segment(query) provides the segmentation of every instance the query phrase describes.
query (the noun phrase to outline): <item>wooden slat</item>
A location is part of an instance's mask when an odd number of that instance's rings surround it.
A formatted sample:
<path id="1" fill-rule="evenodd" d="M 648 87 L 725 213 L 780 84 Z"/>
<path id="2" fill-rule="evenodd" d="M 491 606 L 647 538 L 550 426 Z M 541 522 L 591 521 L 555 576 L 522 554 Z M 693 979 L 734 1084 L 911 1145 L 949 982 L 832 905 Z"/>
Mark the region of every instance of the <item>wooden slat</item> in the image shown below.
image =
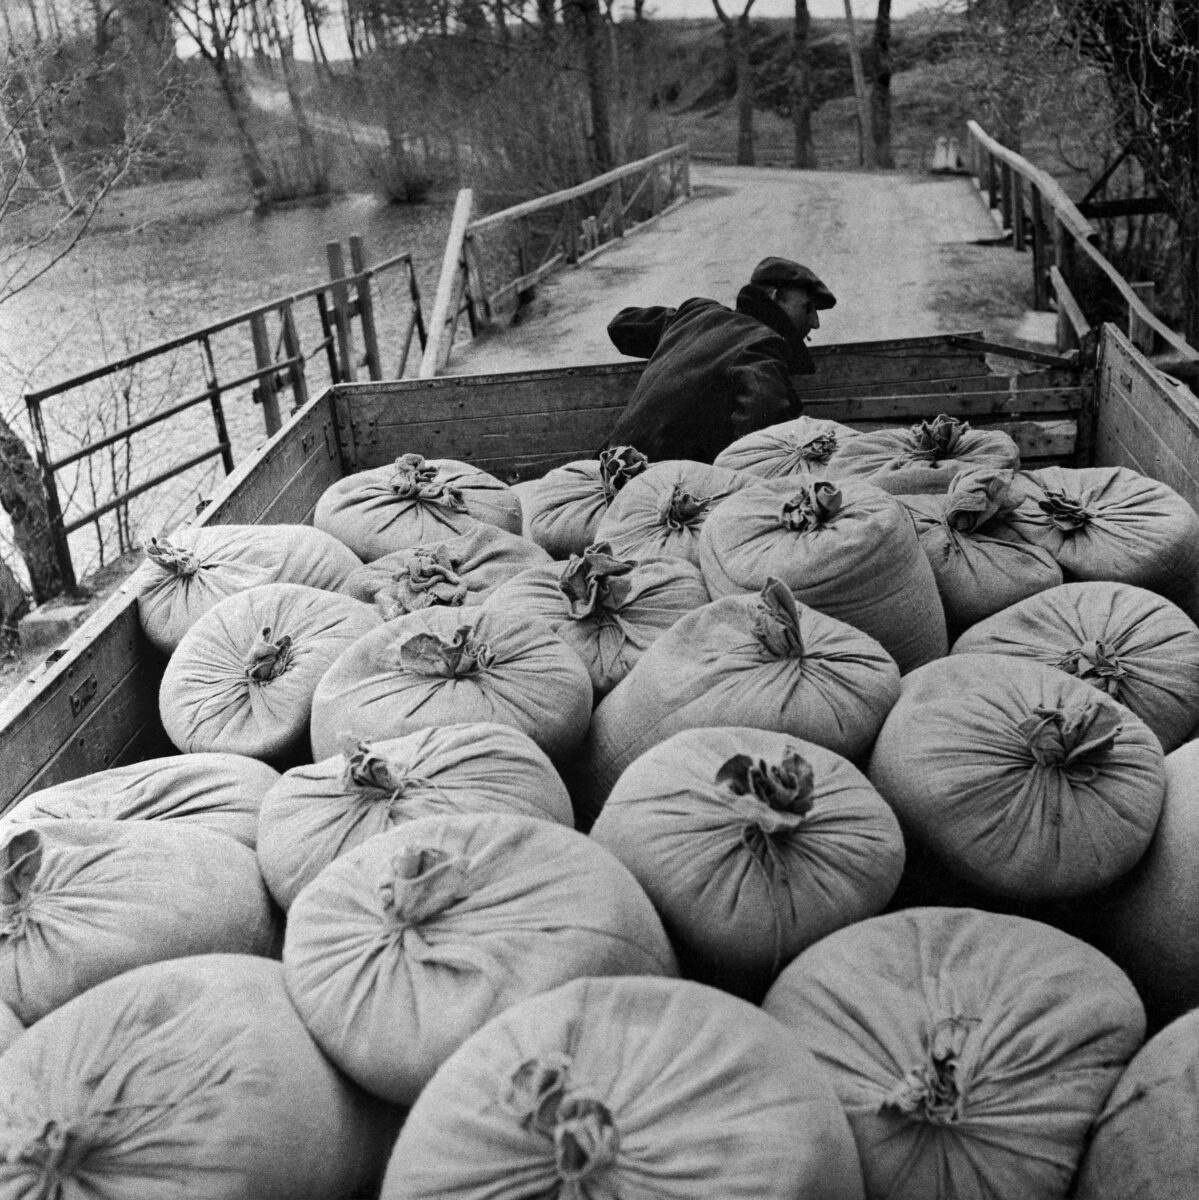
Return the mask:
<path id="1" fill-rule="evenodd" d="M 140 664 L 130 670 L 106 698 L 104 702 L 43 765 L 10 801 L 14 803 L 30 793 L 87 774 L 147 758 L 175 754 L 176 750 L 162 729 L 157 706 L 159 673 L 148 674 Z"/>
<path id="2" fill-rule="evenodd" d="M 1065 460 L 1073 454 L 1077 427 L 1073 420 L 1017 421 L 1002 420 L 985 425 L 986 430 L 995 430 L 1008 433 L 1014 440 L 1020 453 L 1022 466 L 1026 460 L 1046 459 Z M 864 430 L 876 430 L 896 427 L 893 423 L 874 421 L 857 421 L 851 423 L 856 428 Z"/>
<path id="3" fill-rule="evenodd" d="M 886 420 L 914 422 L 944 414 L 977 422 L 990 417 L 1009 416 L 1013 414 L 1044 416 L 1070 414 L 1078 411 L 1082 403 L 1081 388 L 1075 387 L 1023 393 L 985 392 L 873 396 L 824 400 L 810 399 L 805 402 L 805 412 L 809 415 L 850 423 L 859 420 Z"/>
<path id="4" fill-rule="evenodd" d="M 449 421 L 465 415 L 503 420 L 524 414 L 568 413 L 592 407 L 623 406 L 631 395 L 635 379 L 640 373 L 640 363 L 630 372 L 622 363 L 615 369 L 572 372 L 517 373 L 507 377 L 481 376 L 445 377 L 429 381 L 405 381 L 380 388 L 338 388 L 339 395 L 350 405 L 360 433 L 372 421 L 382 425 L 416 421 Z"/>
<path id="5" fill-rule="evenodd" d="M 1080 372 L 1051 369 L 1013 375 L 990 372 L 944 378 L 919 378 L 908 380 L 853 381 L 823 384 L 819 376 L 806 378 L 802 393 L 804 401 L 843 396 L 865 397 L 966 392 L 1031 392 L 1079 385 Z"/>
<path id="6" fill-rule="evenodd" d="M 978 351 L 952 345 L 950 336 L 980 336 L 967 334 L 861 343 L 842 343 L 810 348 L 817 374 L 792 378 L 796 388 L 802 392 L 806 386 L 821 387 L 840 380 L 867 384 L 877 380 L 933 378 L 946 378 L 963 375 L 977 375 L 986 372 L 985 355 Z"/>
<path id="7" fill-rule="evenodd" d="M 405 421 L 380 427 L 378 441 L 360 449 L 360 469 L 388 464 L 400 453 L 417 453 L 433 458 L 450 458 L 479 465 L 485 459 L 501 468 L 491 472 L 505 478 L 514 463 L 534 455 L 558 455 L 570 449 L 583 450 L 573 457 L 592 457 L 603 444 L 623 409 L 620 405 L 570 410 L 559 408 L 551 412 L 511 414 L 498 426 L 494 417 L 459 417 L 446 421 Z"/>
<path id="8" fill-rule="evenodd" d="M 321 491 L 342 475 L 331 404 L 331 392 L 327 391 L 311 401 L 273 438 L 226 479 L 196 523 L 246 524 L 264 521 L 293 521 L 312 508 L 311 490 L 319 486 Z"/>
<path id="9" fill-rule="evenodd" d="M 112 597 L 60 647 L 63 656 L 11 692 L 0 706 L 0 744 L 4 749 L 4 770 L 0 772 L 0 806 L 7 807 L 56 761 L 65 778 L 103 768 L 118 753 L 119 747 L 141 740 L 144 728 L 157 729 L 157 682 L 162 660 L 142 636 L 136 609 L 136 598 L 124 589 Z M 91 697 L 74 712 L 71 696 L 82 698 L 91 690 Z"/>
<path id="10" fill-rule="evenodd" d="M 1169 484 L 1199 511 L 1199 466 L 1194 451 L 1199 442 L 1199 402 L 1187 388 L 1167 382 L 1134 348 L 1120 331 L 1111 325 L 1104 325 L 1100 363 L 1100 383 L 1103 399 L 1099 408 L 1095 446 L 1095 465 L 1126 466 Z"/>

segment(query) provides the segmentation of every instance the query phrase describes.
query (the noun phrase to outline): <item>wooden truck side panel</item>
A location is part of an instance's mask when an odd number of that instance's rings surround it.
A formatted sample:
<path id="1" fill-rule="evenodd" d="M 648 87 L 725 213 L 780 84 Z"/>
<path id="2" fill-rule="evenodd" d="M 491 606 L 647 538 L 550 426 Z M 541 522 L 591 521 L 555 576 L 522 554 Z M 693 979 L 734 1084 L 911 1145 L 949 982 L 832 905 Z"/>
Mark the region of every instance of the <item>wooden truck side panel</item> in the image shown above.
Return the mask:
<path id="1" fill-rule="evenodd" d="M 1099 402 L 1094 407 L 1094 465 L 1127 466 L 1168 484 L 1199 511 L 1199 401 L 1189 389 L 1154 370 L 1115 327 L 1106 326 L 1097 369 Z"/>
<path id="2" fill-rule="evenodd" d="M 504 479 L 526 478 L 567 461 L 591 456 L 606 437 L 642 369 L 640 362 L 511 374 L 341 385 L 309 401 L 281 430 L 227 478 L 196 523 L 307 523 L 324 488 L 348 472 L 384 465 L 405 451 L 466 460 Z M 157 698 L 163 660 L 141 633 L 132 585 L 127 583 L 52 656 L 53 661 L 0 704 L 0 811 L 29 791 L 135 759 L 172 752 L 158 720 Z M 1081 396 L 1077 373 L 1052 367 L 1015 377 L 991 372 L 973 334 L 815 348 L 819 374 L 796 380 L 809 413 L 857 425 L 899 424 L 943 412 L 1012 431 L 1030 464 L 1070 458 Z"/>

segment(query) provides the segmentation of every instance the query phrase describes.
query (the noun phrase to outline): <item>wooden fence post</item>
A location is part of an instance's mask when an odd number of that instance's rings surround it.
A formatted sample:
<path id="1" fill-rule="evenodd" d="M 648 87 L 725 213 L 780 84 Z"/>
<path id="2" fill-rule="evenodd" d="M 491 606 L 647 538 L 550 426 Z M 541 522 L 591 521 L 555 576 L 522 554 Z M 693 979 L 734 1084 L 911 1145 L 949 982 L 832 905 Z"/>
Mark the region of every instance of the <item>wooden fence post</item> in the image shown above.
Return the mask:
<path id="1" fill-rule="evenodd" d="M 1000 170 L 1001 182 L 1001 227 L 1005 232 L 1013 228 L 1013 208 L 1012 204 L 1013 182 L 1013 173 L 1011 168 L 1007 163 L 1003 163 Z"/>
<path id="2" fill-rule="evenodd" d="M 1048 301 L 1045 224 L 1042 198 L 1039 188 L 1033 185 L 1030 189 L 1032 236 L 1033 306 L 1036 311 L 1045 311 L 1049 308 Z"/>
<path id="3" fill-rule="evenodd" d="M 1024 221 L 1024 196 L 1023 179 L 1020 175 L 1013 173 L 1012 178 L 1012 198 L 1013 246 L 1016 251 L 1024 251 L 1026 247 L 1026 241 Z"/>
<path id="4" fill-rule="evenodd" d="M 612 226 L 613 236 L 623 238 L 625 233 L 624 224 L 623 201 L 623 192 L 621 180 L 613 182 L 611 199 L 612 209 Z"/>
<path id="5" fill-rule="evenodd" d="M 459 189 L 444 253 L 427 339 L 418 374 L 421 379 L 433 378 L 448 364 L 458 317 L 455 294 L 462 295 L 457 286 L 459 277 L 464 271 L 463 253 L 466 233 L 472 217 L 473 203 L 473 189 Z"/>
<path id="6" fill-rule="evenodd" d="M 464 236 L 463 247 L 463 257 L 466 274 L 468 306 L 472 330 L 472 335 L 492 324 L 491 312 L 472 234 L 468 230 Z"/>
<path id="7" fill-rule="evenodd" d="M 992 211 L 997 207 L 996 200 L 999 188 L 998 181 L 998 174 L 996 166 L 996 160 L 989 150 L 985 150 L 987 177 L 988 206 Z"/>
<path id="8" fill-rule="evenodd" d="M 566 224 L 566 262 L 573 264 L 577 264 L 579 257 L 579 237 L 580 233 L 577 202 L 573 199 L 567 201 L 565 218 Z"/>
<path id="9" fill-rule="evenodd" d="M 281 428 L 282 422 L 279 406 L 274 372 L 270 371 L 259 378 L 255 391 L 262 406 L 265 428 L 268 436 L 274 434 Z M 249 317 L 256 368 L 262 370 L 274 365 L 266 324 L 265 314 L 258 312 Z"/>
<path id="10" fill-rule="evenodd" d="M 383 376 L 377 338 L 371 282 L 367 269 L 364 241 L 361 235 L 353 234 L 349 239 L 352 273 L 363 276 L 357 280 L 355 288 L 364 344 L 366 364 L 369 378 L 374 381 L 382 380 Z"/>
<path id="11" fill-rule="evenodd" d="M 1152 353 L 1155 343 L 1155 332 L 1130 305 L 1129 311 L 1128 332 L 1129 339 L 1136 348 L 1146 355 Z M 1154 281 L 1130 282 L 1130 287 L 1139 299 L 1152 311 L 1155 294 L 1155 285 Z"/>
<path id="12" fill-rule="evenodd" d="M 334 304 L 334 319 L 337 337 L 340 376 L 343 381 L 354 381 L 357 377 L 349 315 L 349 302 L 348 289 L 344 281 L 346 273 L 343 250 L 340 242 L 331 241 L 326 244 L 328 266 L 332 282 L 331 291 Z"/>
<path id="13" fill-rule="evenodd" d="M 292 299 L 288 297 L 280 303 L 279 310 L 282 326 L 282 339 L 285 352 L 289 360 L 296 360 L 288 368 L 289 380 L 293 395 L 293 412 L 307 403 L 308 397 L 305 366 L 294 318 L 294 307 Z"/>

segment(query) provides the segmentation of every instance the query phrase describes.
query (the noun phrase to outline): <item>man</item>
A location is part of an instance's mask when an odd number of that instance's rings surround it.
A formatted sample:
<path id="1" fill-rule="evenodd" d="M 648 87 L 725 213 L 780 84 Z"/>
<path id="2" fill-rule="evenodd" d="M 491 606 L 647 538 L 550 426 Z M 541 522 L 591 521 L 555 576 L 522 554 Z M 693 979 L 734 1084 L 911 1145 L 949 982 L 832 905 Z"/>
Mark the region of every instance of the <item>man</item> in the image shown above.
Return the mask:
<path id="1" fill-rule="evenodd" d="M 622 309 L 608 324 L 609 338 L 621 353 L 650 360 L 606 445 L 633 445 L 652 461 L 679 458 L 710 463 L 721 450 L 741 435 L 797 416 L 803 408 L 789 377 L 794 374 L 811 374 L 815 370 L 804 340 L 819 324 L 819 312 L 834 306 L 835 296 L 810 269 L 786 258 L 768 257 L 762 260 L 738 295 L 735 310 L 705 297 L 688 299 L 678 309 L 659 306 Z"/>

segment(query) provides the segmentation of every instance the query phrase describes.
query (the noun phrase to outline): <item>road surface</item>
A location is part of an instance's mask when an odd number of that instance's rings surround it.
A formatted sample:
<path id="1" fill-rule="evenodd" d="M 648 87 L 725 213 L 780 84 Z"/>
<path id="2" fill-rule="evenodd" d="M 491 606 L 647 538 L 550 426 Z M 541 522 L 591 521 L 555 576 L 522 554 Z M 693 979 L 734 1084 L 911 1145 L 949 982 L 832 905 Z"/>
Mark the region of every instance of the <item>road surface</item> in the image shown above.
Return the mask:
<path id="1" fill-rule="evenodd" d="M 837 307 L 821 314 L 821 328 L 810 337 L 811 345 L 980 329 L 994 336 L 1019 334 L 1026 301 L 1020 292 L 1032 275 L 1027 256 L 993 244 L 999 231 L 979 193 L 967 177 L 693 165 L 694 197 L 577 267 L 564 267 L 543 282 L 516 324 L 454 348 L 447 374 L 480 373 L 621 360 L 604 332 L 608 319 L 624 305 L 677 304 L 691 296 L 708 296 L 731 305 L 755 263 L 769 253 L 797 259 L 814 269 L 838 297 Z"/>

